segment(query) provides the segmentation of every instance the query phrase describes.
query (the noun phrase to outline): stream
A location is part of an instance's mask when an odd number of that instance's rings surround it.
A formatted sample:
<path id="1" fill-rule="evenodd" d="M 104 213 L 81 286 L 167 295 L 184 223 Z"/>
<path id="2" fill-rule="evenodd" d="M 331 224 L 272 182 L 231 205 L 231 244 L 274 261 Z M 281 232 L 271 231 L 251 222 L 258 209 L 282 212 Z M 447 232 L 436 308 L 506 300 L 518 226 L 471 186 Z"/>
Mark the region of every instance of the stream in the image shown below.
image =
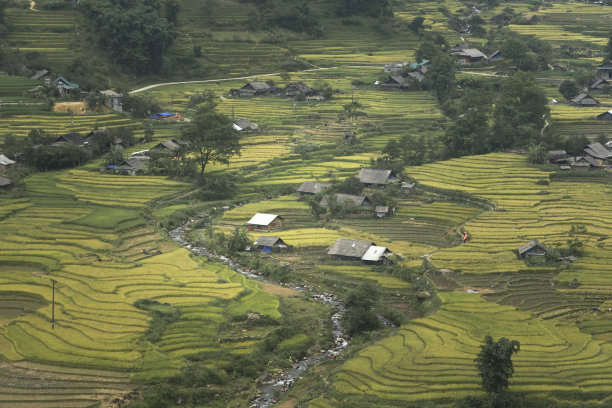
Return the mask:
<path id="1" fill-rule="evenodd" d="M 289 283 L 281 285 L 297 292 L 309 293 L 316 300 L 329 305 L 337 311 L 331 316 L 334 345 L 326 350 L 322 350 L 318 353 L 307 356 L 284 371 L 280 376 L 274 377 L 269 375 L 259 381 L 258 396 L 251 404 L 249 408 L 263 408 L 272 407 L 293 384 L 296 379 L 300 378 L 307 368 L 316 364 L 322 360 L 335 358 L 349 345 L 349 339 L 345 332 L 341 322 L 345 309 L 343 304 L 334 294 L 326 293 L 317 293 L 311 287 Z M 232 259 L 225 256 L 214 253 L 203 247 L 193 245 L 185 239 L 185 232 L 195 220 L 191 220 L 169 232 L 170 237 L 175 241 L 198 256 L 202 256 L 211 259 L 215 258 L 221 260 L 231 269 L 250 278 L 264 282 L 278 285 L 278 282 L 268 280 L 258 273 L 242 266 Z"/>

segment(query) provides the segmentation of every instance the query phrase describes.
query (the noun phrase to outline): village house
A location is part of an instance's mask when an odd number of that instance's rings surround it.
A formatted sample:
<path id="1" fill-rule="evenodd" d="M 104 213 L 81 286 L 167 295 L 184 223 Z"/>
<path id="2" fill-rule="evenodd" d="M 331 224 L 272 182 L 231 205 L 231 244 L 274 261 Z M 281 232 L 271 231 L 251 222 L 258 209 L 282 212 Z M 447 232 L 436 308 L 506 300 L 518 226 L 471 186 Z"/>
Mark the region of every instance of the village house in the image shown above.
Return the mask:
<path id="1" fill-rule="evenodd" d="M 376 217 L 381 219 L 391 215 L 394 215 L 395 211 L 395 208 L 391 208 L 388 206 L 376 206 L 374 212 Z"/>
<path id="2" fill-rule="evenodd" d="M 565 63 L 561 62 L 555 62 L 549 67 L 553 70 L 560 71 L 566 72 L 564 71 L 569 71 L 569 68 Z"/>
<path id="3" fill-rule="evenodd" d="M 247 226 L 251 229 L 269 231 L 277 230 L 282 228 L 283 224 L 282 217 L 275 215 L 271 214 L 257 213 L 247 222 Z"/>
<path id="4" fill-rule="evenodd" d="M 602 161 L 605 161 L 612 158 L 612 152 L 605 147 L 600 143 L 593 143 L 584 148 L 583 151 L 586 155 Z"/>
<path id="5" fill-rule="evenodd" d="M 502 59 L 502 55 L 500 50 L 497 50 L 493 53 L 487 58 L 488 62 L 494 62 L 498 61 Z"/>
<path id="6" fill-rule="evenodd" d="M 299 197 L 303 197 L 307 195 L 314 195 L 332 186 L 330 183 L 326 183 L 309 181 L 305 181 L 297 188 L 297 193 Z"/>
<path id="7" fill-rule="evenodd" d="M 256 81 L 252 82 L 249 82 L 240 89 L 231 91 L 232 96 L 259 96 L 274 93 L 275 89 L 266 82 L 260 81 Z"/>
<path id="8" fill-rule="evenodd" d="M 112 171 L 116 174 L 120 174 L 134 176 L 141 174 L 147 170 L 148 166 L 148 161 L 140 158 L 134 158 L 132 157 L 124 162 L 120 165 L 116 166 L 108 166 L 107 168 Z"/>
<path id="9" fill-rule="evenodd" d="M 451 55 L 455 55 L 461 64 L 469 64 L 479 62 L 484 60 L 488 57 L 479 50 L 474 48 L 465 48 L 460 51 L 452 52 Z"/>
<path id="10" fill-rule="evenodd" d="M 464 43 L 460 44 L 457 44 L 454 46 L 450 48 L 449 53 L 452 54 L 458 52 L 460 52 L 465 49 L 469 49 L 470 47 L 468 43 Z"/>
<path id="11" fill-rule="evenodd" d="M 63 96 L 69 93 L 73 90 L 75 89 L 79 89 L 79 85 L 71 82 L 64 78 L 65 77 L 60 76 L 51 83 L 52 86 L 56 87 L 59 91 L 60 95 Z"/>
<path id="12" fill-rule="evenodd" d="M 588 87 L 589 90 L 605 90 L 609 88 L 610 88 L 611 83 L 607 80 L 602 78 L 599 78 Z"/>
<path id="13" fill-rule="evenodd" d="M 79 133 L 69 133 L 60 136 L 50 145 L 54 147 L 58 147 L 66 143 L 72 144 L 76 146 L 83 147 L 85 140 Z"/>
<path id="14" fill-rule="evenodd" d="M 406 77 L 399 75 L 390 75 L 387 80 L 380 85 L 381 90 L 405 90 L 410 89 L 413 84 L 414 79 L 413 81 L 412 77 Z"/>
<path id="15" fill-rule="evenodd" d="M 409 65 L 409 63 L 407 62 L 393 62 L 390 64 L 385 64 L 383 69 L 385 73 L 389 73 L 402 71 L 405 67 Z"/>
<path id="16" fill-rule="evenodd" d="M 182 147 L 186 145 L 184 142 L 176 140 L 177 139 L 171 139 L 173 140 L 169 140 L 161 142 L 152 148 L 151 150 L 170 151 L 175 152 L 179 151 Z"/>
<path id="17" fill-rule="evenodd" d="M 16 163 L 16 162 L 10 159 L 4 155 L 0 153 L 0 172 L 2 172 L 10 169 L 14 167 Z"/>
<path id="18" fill-rule="evenodd" d="M 406 183 L 402 183 L 401 187 L 401 191 L 405 194 L 407 195 L 411 194 L 415 192 L 416 184 L 417 183 L 410 183 L 404 182 Z"/>
<path id="19" fill-rule="evenodd" d="M 386 247 L 371 245 L 361 259 L 362 263 L 366 265 L 389 265 L 393 263 L 389 257 L 391 255 L 391 251 Z"/>
<path id="20" fill-rule="evenodd" d="M 582 171 L 601 170 L 605 169 L 605 165 L 601 162 L 603 161 L 588 155 L 580 155 L 578 156 L 574 156 L 569 158 L 570 168 L 574 171 Z"/>
<path id="21" fill-rule="evenodd" d="M 524 259 L 528 256 L 544 256 L 548 252 L 548 248 L 542 244 L 536 239 L 532 239 L 527 243 L 522 246 L 517 250 L 519 258 Z"/>
<path id="22" fill-rule="evenodd" d="M 360 172 L 357 177 L 365 186 L 370 187 L 380 186 L 381 187 L 391 183 L 395 183 L 399 181 L 393 174 L 391 170 L 380 170 L 367 168 L 363 168 Z"/>
<path id="23" fill-rule="evenodd" d="M 283 95 L 286 97 L 295 97 L 301 94 L 305 96 L 312 96 L 316 93 L 314 89 L 311 88 L 302 82 L 295 82 L 288 85 L 283 91 Z"/>
<path id="24" fill-rule="evenodd" d="M 123 95 L 115 92 L 111 90 L 104 90 L 99 92 L 104 98 L 104 104 L 111 109 L 117 112 L 122 112 L 123 106 Z"/>
<path id="25" fill-rule="evenodd" d="M 369 241 L 363 241 L 340 238 L 338 238 L 336 242 L 330 247 L 327 253 L 334 259 L 339 260 L 361 260 L 361 259 L 372 245 L 376 244 Z"/>
<path id="26" fill-rule="evenodd" d="M 376 265 L 388 264 L 392 263 L 388 256 L 391 252 L 385 247 L 381 247 L 372 242 L 338 238 L 336 242 L 330 247 L 327 253 L 334 259 L 339 260 L 358 260 L 365 264 Z"/>
<path id="27" fill-rule="evenodd" d="M 333 195 L 327 195 L 322 198 L 319 204 L 322 207 L 326 209 L 330 207 L 330 200 L 333 200 L 335 197 L 336 203 L 350 207 L 362 208 L 370 210 L 372 205 L 370 200 L 365 196 L 338 193 Z"/>
<path id="28" fill-rule="evenodd" d="M 581 93 L 574 98 L 570 100 L 570 101 L 573 106 L 580 107 L 589 107 L 598 106 L 600 105 L 599 101 L 598 101 L 590 95 L 585 93 Z"/>
<path id="29" fill-rule="evenodd" d="M 599 120 L 612 120 L 612 110 L 609 110 L 601 114 L 596 117 Z"/>
<path id="30" fill-rule="evenodd" d="M 601 78 L 605 79 L 612 80 L 612 61 L 606 61 L 605 63 L 598 67 L 597 68 L 598 73 Z"/>
<path id="31" fill-rule="evenodd" d="M 13 187 L 14 185 L 11 179 L 4 177 L 0 176 L 0 189 L 5 190 L 7 190 Z"/>
<path id="32" fill-rule="evenodd" d="M 265 253 L 278 252 L 285 252 L 292 251 L 293 247 L 284 242 L 280 237 L 261 236 L 253 243 L 252 248 L 259 250 Z"/>
<path id="33" fill-rule="evenodd" d="M 244 119 L 238 119 L 233 121 L 233 128 L 238 131 L 250 131 L 259 132 L 260 130 L 259 126 L 256 124 L 247 119 L 243 118 Z"/>

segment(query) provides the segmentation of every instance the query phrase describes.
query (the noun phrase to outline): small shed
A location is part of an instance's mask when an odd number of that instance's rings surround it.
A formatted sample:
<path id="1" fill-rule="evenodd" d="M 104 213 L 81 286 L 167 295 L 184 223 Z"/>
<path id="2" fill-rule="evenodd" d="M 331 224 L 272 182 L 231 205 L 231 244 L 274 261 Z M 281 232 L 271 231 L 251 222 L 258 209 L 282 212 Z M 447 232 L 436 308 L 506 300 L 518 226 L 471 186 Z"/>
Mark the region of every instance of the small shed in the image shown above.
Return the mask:
<path id="1" fill-rule="evenodd" d="M 406 195 L 414 193 L 416 188 L 416 183 L 402 183 L 401 187 L 401 191 Z"/>
<path id="2" fill-rule="evenodd" d="M 260 130 L 259 126 L 256 124 L 245 118 L 241 119 L 238 119 L 233 121 L 233 128 L 238 131 L 250 131 L 259 132 Z"/>
<path id="3" fill-rule="evenodd" d="M 262 81 L 252 81 L 254 82 L 249 82 L 241 88 L 237 90 L 232 90 L 231 92 L 233 96 L 256 96 L 269 94 L 274 92 L 274 88 L 266 82 Z"/>
<path id="4" fill-rule="evenodd" d="M 567 161 L 568 156 L 565 150 L 550 150 L 552 151 L 548 151 L 548 159 L 549 163 L 556 163 L 563 162 Z"/>
<path id="5" fill-rule="evenodd" d="M 283 91 L 283 95 L 286 97 L 295 97 L 301 94 L 307 96 L 312 96 L 316 94 L 315 90 L 306 85 L 304 82 L 298 81 L 300 82 L 295 82 L 288 85 Z"/>
<path id="6" fill-rule="evenodd" d="M 371 203 L 369 199 L 365 196 L 354 195 L 346 194 L 336 194 L 331 196 L 329 195 L 324 196 L 319 203 L 321 207 L 329 208 L 330 201 L 331 197 L 335 197 L 336 203 L 346 205 L 349 207 L 359 207 L 370 210 L 371 208 Z"/>
<path id="7" fill-rule="evenodd" d="M 10 159 L 4 155 L 0 153 L 0 171 L 5 171 L 14 167 L 16 163 L 16 162 Z"/>
<path id="8" fill-rule="evenodd" d="M 599 120 L 612 120 L 612 110 L 609 110 L 601 114 L 596 117 Z"/>
<path id="9" fill-rule="evenodd" d="M 297 190 L 298 197 L 303 197 L 307 195 L 314 195 L 332 186 L 330 183 L 315 182 L 311 181 L 306 181 L 299 186 Z"/>
<path id="10" fill-rule="evenodd" d="M 395 208 L 391 208 L 388 206 L 376 206 L 374 211 L 376 217 L 381 219 L 394 214 L 395 212 Z"/>
<path id="11" fill-rule="evenodd" d="M 261 213 L 256 213 L 247 223 L 249 229 L 269 231 L 277 230 L 282 228 L 282 217 L 277 215 Z"/>
<path id="12" fill-rule="evenodd" d="M 104 98 L 104 102 L 106 106 L 117 112 L 122 112 L 123 106 L 123 94 L 118 93 L 112 90 L 104 90 L 99 92 Z"/>
<path id="13" fill-rule="evenodd" d="M 361 260 L 370 247 L 371 246 L 376 244 L 369 241 L 363 241 L 340 238 L 338 238 L 336 242 L 330 247 L 327 253 L 333 258 L 339 260 Z"/>
<path id="14" fill-rule="evenodd" d="M 369 186 L 383 186 L 391 183 L 395 183 L 399 181 L 393 174 L 391 170 L 382 170 L 367 168 L 362 168 L 360 172 L 357 177 L 364 185 Z"/>
<path id="15" fill-rule="evenodd" d="M 388 265 L 394 263 L 388 258 L 391 252 L 388 248 L 380 246 L 371 245 L 362 257 L 361 260 L 363 264 L 370 265 Z"/>
<path id="16" fill-rule="evenodd" d="M 570 101 L 573 106 L 580 107 L 591 107 L 598 106 L 601 104 L 595 98 L 590 95 L 585 93 L 582 93 L 570 100 Z"/>
<path id="17" fill-rule="evenodd" d="M 536 239 L 533 239 L 519 248 L 518 249 L 518 254 L 519 258 L 523 259 L 527 256 L 544 256 L 548 252 L 548 248 L 541 243 Z"/>
<path id="18" fill-rule="evenodd" d="M 356 133 L 353 131 L 345 131 L 343 135 L 343 142 L 346 144 L 353 144 L 356 140 Z"/>
<path id="19" fill-rule="evenodd" d="M 279 237 L 261 236 L 253 244 L 253 248 L 260 250 L 265 253 L 278 252 L 285 252 L 290 251 L 294 248 L 292 246 L 287 244 Z"/>
<path id="20" fill-rule="evenodd" d="M 13 187 L 14 185 L 11 179 L 4 177 L 0 176 L 0 189 L 5 190 L 7 190 Z"/>

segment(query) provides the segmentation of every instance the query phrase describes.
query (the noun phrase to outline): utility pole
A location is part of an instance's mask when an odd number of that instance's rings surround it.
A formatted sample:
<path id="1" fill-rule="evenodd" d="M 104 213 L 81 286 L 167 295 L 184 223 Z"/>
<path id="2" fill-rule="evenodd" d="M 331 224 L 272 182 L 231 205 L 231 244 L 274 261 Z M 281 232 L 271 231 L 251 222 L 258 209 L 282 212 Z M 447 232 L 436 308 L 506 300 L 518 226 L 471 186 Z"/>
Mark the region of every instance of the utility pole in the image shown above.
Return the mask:
<path id="1" fill-rule="evenodd" d="M 53 279 L 51 279 L 53 287 L 52 294 L 52 317 L 51 321 L 52 325 L 52 329 L 54 329 L 54 307 L 55 289 L 55 285 L 57 281 Z"/>

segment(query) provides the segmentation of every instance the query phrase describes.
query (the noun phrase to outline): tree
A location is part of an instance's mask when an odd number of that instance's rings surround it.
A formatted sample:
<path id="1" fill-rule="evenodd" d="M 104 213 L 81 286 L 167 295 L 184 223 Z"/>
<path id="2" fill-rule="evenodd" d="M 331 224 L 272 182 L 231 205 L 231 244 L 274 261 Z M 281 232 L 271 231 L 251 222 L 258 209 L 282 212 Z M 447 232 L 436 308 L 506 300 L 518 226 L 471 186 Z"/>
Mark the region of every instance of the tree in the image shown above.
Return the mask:
<path id="1" fill-rule="evenodd" d="M 353 101 L 344 105 L 343 106 L 344 113 L 347 118 L 350 122 L 350 120 L 358 117 L 364 117 L 368 115 L 363 111 L 363 105 L 357 101 Z"/>
<path id="2" fill-rule="evenodd" d="M 106 165 L 115 165 L 122 164 L 125 159 L 123 154 L 123 150 L 120 146 L 116 145 L 112 145 L 109 151 L 105 156 L 105 161 Z"/>
<path id="3" fill-rule="evenodd" d="M 428 71 L 424 81 L 429 89 L 433 92 L 440 104 L 441 104 L 451 97 L 453 91 L 455 86 L 455 68 L 453 58 L 440 52 L 435 55 L 432 60 L 431 66 Z"/>
<path id="4" fill-rule="evenodd" d="M 361 193 L 364 187 L 360 180 L 356 176 L 352 176 L 347 178 L 337 187 L 337 191 L 341 193 L 357 195 Z"/>
<path id="5" fill-rule="evenodd" d="M 605 58 L 604 62 L 612 60 L 612 32 L 610 32 L 608 42 L 605 48 L 604 47 Z"/>
<path id="6" fill-rule="evenodd" d="M 344 319 L 344 324 L 349 335 L 353 335 L 357 333 L 378 328 L 381 324 L 372 308 L 380 298 L 380 293 L 377 287 L 370 282 L 364 282 L 359 286 L 349 291 L 345 299 L 345 305 L 347 309 Z"/>
<path id="7" fill-rule="evenodd" d="M 506 391 L 509 385 L 509 380 L 514 373 L 514 367 L 511 359 L 513 354 L 520 350 L 520 343 L 515 340 L 510 341 L 506 338 L 501 338 L 495 343 L 491 336 L 487 335 L 484 340 L 485 344 L 481 346 L 481 350 L 475 360 L 477 369 L 482 380 L 482 385 L 486 393 L 490 396 L 494 394 L 501 394 Z"/>
<path id="8" fill-rule="evenodd" d="M 568 99 L 568 100 L 573 98 L 577 95 L 578 95 L 580 91 L 576 82 L 570 79 L 567 79 L 562 81 L 559 87 L 559 91 L 564 98 Z"/>
<path id="9" fill-rule="evenodd" d="M 459 111 L 462 112 L 448 128 L 443 139 L 449 153 L 453 157 L 460 157 L 466 155 L 488 153 L 492 148 L 490 123 L 492 101 L 490 96 L 481 91 L 472 90 L 468 90 L 461 99 Z"/>
<path id="10" fill-rule="evenodd" d="M 417 16 L 409 23 L 408 28 L 414 32 L 417 33 L 424 31 L 425 28 L 423 24 L 425 20 L 425 18 L 421 16 Z"/>
<path id="11" fill-rule="evenodd" d="M 201 182 L 205 182 L 204 176 L 206 166 L 210 163 L 214 163 L 229 164 L 230 158 L 240 154 L 241 147 L 239 142 L 240 136 L 239 132 L 234 129 L 232 121 L 225 115 L 215 112 L 205 112 L 197 115 L 192 122 L 183 129 L 182 134 L 183 139 L 190 143 L 190 150 L 196 154 L 200 169 L 200 178 Z"/>
<path id="12" fill-rule="evenodd" d="M 232 253 L 244 251 L 251 241 L 251 237 L 247 228 L 240 228 L 236 226 L 234 231 L 230 237 L 227 242 L 227 246 L 228 250 Z"/>
<path id="13" fill-rule="evenodd" d="M 542 164 L 546 163 L 547 159 L 548 159 L 546 150 L 542 144 L 531 145 L 528 149 L 528 155 L 527 159 L 529 163 L 536 164 Z"/>

